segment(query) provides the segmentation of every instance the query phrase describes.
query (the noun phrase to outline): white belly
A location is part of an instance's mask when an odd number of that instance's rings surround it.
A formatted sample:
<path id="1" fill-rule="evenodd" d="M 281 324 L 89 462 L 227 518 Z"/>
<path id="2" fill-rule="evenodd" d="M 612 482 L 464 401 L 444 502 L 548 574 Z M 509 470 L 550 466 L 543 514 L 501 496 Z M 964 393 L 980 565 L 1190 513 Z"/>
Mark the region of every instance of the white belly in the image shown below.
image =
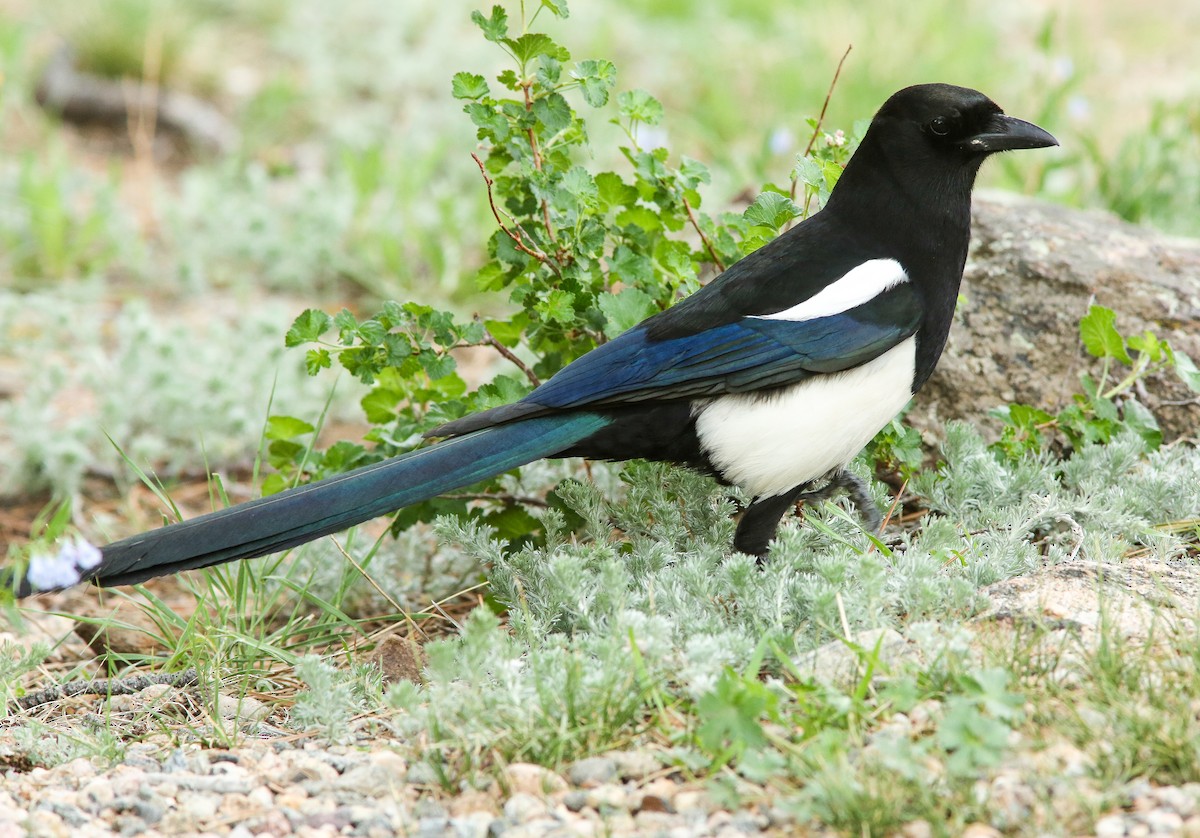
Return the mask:
<path id="1" fill-rule="evenodd" d="M 816 376 L 770 396 L 749 394 L 718 397 L 699 409 L 696 425 L 701 446 L 723 477 L 755 496 L 774 496 L 847 464 L 911 399 L 915 360 L 915 336 L 864 365 L 839 373 Z"/>

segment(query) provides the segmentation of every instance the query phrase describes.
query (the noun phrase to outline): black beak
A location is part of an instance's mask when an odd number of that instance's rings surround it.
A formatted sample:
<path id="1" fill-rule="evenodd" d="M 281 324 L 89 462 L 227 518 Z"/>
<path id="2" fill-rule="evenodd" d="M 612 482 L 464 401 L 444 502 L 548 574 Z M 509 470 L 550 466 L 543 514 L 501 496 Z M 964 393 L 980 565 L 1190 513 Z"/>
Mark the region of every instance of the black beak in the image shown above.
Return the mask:
<path id="1" fill-rule="evenodd" d="M 1059 144 L 1055 137 L 1035 124 L 1006 115 L 999 112 L 990 118 L 983 131 L 960 142 L 959 147 L 966 151 L 985 154 L 1009 150 L 1039 148 L 1055 146 Z"/>

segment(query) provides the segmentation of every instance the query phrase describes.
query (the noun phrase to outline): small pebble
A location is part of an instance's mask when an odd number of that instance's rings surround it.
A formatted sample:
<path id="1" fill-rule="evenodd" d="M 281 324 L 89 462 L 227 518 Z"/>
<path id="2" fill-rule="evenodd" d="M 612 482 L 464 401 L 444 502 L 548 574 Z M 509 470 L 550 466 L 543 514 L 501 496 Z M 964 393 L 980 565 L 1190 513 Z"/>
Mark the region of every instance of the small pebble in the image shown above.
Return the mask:
<path id="1" fill-rule="evenodd" d="M 590 788 L 613 780 L 617 774 L 617 760 L 607 757 L 591 757 L 576 762 L 568 769 L 568 778 L 573 785 L 584 788 Z"/>
<path id="2" fill-rule="evenodd" d="M 522 792 L 518 792 L 510 797 L 505 803 L 503 809 L 505 818 L 512 823 L 520 823 L 540 816 L 546 813 L 547 809 L 545 802 L 539 797 Z"/>
<path id="3" fill-rule="evenodd" d="M 1097 838 L 1119 838 L 1126 834 L 1125 824 L 1122 816 L 1118 815 L 1107 815 L 1097 820 L 1094 830 Z"/>

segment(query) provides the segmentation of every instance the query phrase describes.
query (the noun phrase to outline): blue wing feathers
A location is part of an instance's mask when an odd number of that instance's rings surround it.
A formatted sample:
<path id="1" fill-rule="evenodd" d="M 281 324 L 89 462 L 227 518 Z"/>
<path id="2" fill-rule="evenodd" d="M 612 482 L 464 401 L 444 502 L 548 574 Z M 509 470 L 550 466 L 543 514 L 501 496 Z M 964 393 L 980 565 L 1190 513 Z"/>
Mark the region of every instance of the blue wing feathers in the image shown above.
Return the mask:
<path id="1" fill-rule="evenodd" d="M 574 362 L 525 398 L 525 403 L 547 409 L 565 409 L 658 399 L 675 399 L 744 391 L 803 379 L 812 375 L 844 370 L 873 359 L 916 331 L 920 311 L 909 288 L 903 286 L 866 305 L 836 315 L 804 321 L 794 321 L 748 317 L 686 336 L 653 341 L 645 328 L 635 328 Z M 879 317 L 882 309 L 900 317 Z"/>
<path id="2" fill-rule="evenodd" d="M 280 551 L 464 486 L 565 449 L 608 425 L 610 420 L 593 413 L 575 413 L 568 416 L 549 416 L 484 430 L 401 455 L 367 467 L 119 541 L 103 548 L 103 560 L 93 576 L 104 585 L 132 584 L 156 576 Z M 220 520 L 225 526 L 210 526 Z"/>

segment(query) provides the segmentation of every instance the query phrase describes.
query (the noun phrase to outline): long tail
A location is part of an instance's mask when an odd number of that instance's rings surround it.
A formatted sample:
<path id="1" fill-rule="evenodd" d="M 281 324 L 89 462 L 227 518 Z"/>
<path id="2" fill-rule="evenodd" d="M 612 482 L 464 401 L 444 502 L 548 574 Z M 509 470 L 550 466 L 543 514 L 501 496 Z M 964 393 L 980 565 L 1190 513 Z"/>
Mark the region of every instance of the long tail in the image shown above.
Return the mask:
<path id="1" fill-rule="evenodd" d="M 117 541 L 102 548 L 102 561 L 82 578 L 103 586 L 134 584 L 155 577 L 273 553 L 346 529 L 351 526 L 562 451 L 604 427 L 610 420 L 596 414 L 581 413 L 537 418 L 481 430 L 363 468 Z M 30 587 L 24 579 L 17 589 L 18 597 L 30 594 Z"/>

